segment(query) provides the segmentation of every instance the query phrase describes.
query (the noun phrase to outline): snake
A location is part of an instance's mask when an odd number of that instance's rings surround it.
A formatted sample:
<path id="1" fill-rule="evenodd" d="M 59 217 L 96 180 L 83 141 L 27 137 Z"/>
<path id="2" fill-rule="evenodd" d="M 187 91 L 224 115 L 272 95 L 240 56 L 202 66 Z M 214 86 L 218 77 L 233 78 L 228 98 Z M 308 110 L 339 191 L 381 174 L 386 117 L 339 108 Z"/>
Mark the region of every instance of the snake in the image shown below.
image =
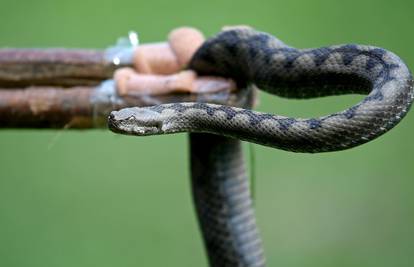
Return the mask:
<path id="1" fill-rule="evenodd" d="M 361 94 L 366 95 L 360 102 L 342 111 L 320 117 L 306 118 L 295 118 L 224 105 L 197 102 L 171 103 L 145 107 L 133 107 L 111 112 L 108 119 L 109 128 L 116 133 L 140 136 L 170 134 L 182 132 L 189 132 L 192 195 L 210 266 L 265 266 L 266 262 L 252 203 L 243 155 L 241 141 L 246 141 L 289 151 L 311 153 L 345 150 L 371 141 L 394 127 L 409 111 L 413 98 L 413 77 L 406 64 L 394 53 L 379 47 L 354 44 L 335 45 L 317 48 L 298 49 L 287 45 L 272 35 L 247 27 L 239 27 L 225 30 L 206 40 L 193 56 L 188 67 L 201 75 L 216 75 L 233 79 L 240 88 L 256 88 L 281 97 L 302 99 L 345 94 Z"/>

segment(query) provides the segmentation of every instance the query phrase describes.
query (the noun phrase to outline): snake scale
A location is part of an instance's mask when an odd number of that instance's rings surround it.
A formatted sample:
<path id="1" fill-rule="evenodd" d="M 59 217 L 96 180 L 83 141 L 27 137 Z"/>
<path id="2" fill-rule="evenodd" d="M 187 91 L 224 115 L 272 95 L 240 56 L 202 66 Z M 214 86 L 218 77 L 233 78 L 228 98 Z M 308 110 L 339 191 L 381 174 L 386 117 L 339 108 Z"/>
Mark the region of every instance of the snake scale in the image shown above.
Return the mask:
<path id="1" fill-rule="evenodd" d="M 239 139 L 290 151 L 315 153 L 348 149 L 374 139 L 392 128 L 405 116 L 413 101 L 413 78 L 408 68 L 398 56 L 381 48 L 351 44 L 309 49 L 296 49 L 285 44 L 271 35 L 245 27 L 226 30 L 206 41 L 197 51 L 188 66 L 202 75 L 217 75 L 234 79 L 240 88 L 248 88 L 253 85 L 272 94 L 289 98 L 305 98 L 354 93 L 367 95 L 362 101 L 343 111 L 317 118 L 291 118 L 228 106 L 205 103 L 175 103 L 139 108 L 129 108 L 112 112 L 109 117 L 109 127 L 114 132 L 139 136 L 183 132 L 190 132 L 191 166 L 193 197 L 207 252 L 210 266 L 265 266 L 265 259 L 251 203 L 249 188 Z"/>

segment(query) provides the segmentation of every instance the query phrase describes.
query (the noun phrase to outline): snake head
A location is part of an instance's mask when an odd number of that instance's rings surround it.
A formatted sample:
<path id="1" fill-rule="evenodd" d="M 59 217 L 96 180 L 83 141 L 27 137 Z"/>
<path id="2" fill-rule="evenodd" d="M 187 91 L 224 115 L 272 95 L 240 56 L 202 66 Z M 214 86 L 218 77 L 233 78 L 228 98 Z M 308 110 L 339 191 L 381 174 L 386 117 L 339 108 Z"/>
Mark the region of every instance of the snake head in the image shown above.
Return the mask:
<path id="1" fill-rule="evenodd" d="M 163 122 L 162 115 L 159 113 L 146 108 L 132 107 L 134 108 L 128 108 L 122 109 L 118 111 L 112 111 L 109 116 L 108 121 L 108 125 L 110 130 L 116 133 L 142 136 L 159 134 L 163 133 L 163 128 L 162 130 Z"/>

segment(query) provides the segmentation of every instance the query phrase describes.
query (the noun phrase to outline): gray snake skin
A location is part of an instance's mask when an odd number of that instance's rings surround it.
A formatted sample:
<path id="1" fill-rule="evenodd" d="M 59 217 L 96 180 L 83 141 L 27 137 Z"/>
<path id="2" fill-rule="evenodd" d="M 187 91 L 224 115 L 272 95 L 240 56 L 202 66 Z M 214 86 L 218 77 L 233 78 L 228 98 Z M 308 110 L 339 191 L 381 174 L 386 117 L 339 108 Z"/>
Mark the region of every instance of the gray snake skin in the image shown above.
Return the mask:
<path id="1" fill-rule="evenodd" d="M 174 103 L 142 108 L 129 108 L 112 112 L 109 118 L 109 127 L 114 132 L 139 136 L 183 132 L 191 132 L 190 137 L 193 196 L 211 266 L 265 266 L 263 252 L 255 221 L 239 140 L 243 140 L 290 151 L 315 153 L 348 149 L 374 139 L 392 128 L 405 116 L 413 101 L 413 78 L 408 68 L 397 55 L 381 48 L 351 44 L 311 49 L 298 49 L 290 47 L 272 36 L 249 28 L 238 28 L 225 31 L 206 41 L 193 57 L 189 67 L 201 74 L 215 75 L 233 78 L 240 88 L 247 88 L 252 84 L 272 94 L 290 98 L 307 98 L 353 93 L 368 94 L 361 102 L 343 111 L 317 118 L 292 118 L 227 106 L 204 103 Z"/>

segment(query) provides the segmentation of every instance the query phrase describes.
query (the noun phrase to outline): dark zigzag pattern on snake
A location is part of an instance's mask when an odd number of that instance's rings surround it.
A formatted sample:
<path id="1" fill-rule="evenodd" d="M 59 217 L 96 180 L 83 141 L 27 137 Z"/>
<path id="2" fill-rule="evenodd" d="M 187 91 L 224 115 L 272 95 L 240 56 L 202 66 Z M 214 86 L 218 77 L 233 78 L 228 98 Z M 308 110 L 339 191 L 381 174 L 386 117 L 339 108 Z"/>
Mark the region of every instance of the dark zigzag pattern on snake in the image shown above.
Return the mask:
<path id="1" fill-rule="evenodd" d="M 237 115 L 246 115 L 250 122 L 251 126 L 255 126 L 264 120 L 273 120 L 278 122 L 282 130 L 287 130 L 290 126 L 296 122 L 296 120 L 291 118 L 284 118 L 282 119 L 270 114 L 256 114 L 250 110 L 244 109 L 236 110 L 238 109 L 228 109 L 227 107 L 219 105 L 215 106 L 210 104 L 202 103 L 195 103 L 191 105 L 184 105 L 180 103 L 175 103 L 170 105 L 163 105 L 148 107 L 153 111 L 161 113 L 167 109 L 171 109 L 181 113 L 191 109 L 197 109 L 201 111 L 205 111 L 209 116 L 214 116 L 218 112 L 224 112 L 226 115 L 226 119 L 230 120 Z M 320 127 L 320 120 L 314 119 L 309 119 L 305 121 L 309 124 L 309 128 L 315 128 Z"/>

